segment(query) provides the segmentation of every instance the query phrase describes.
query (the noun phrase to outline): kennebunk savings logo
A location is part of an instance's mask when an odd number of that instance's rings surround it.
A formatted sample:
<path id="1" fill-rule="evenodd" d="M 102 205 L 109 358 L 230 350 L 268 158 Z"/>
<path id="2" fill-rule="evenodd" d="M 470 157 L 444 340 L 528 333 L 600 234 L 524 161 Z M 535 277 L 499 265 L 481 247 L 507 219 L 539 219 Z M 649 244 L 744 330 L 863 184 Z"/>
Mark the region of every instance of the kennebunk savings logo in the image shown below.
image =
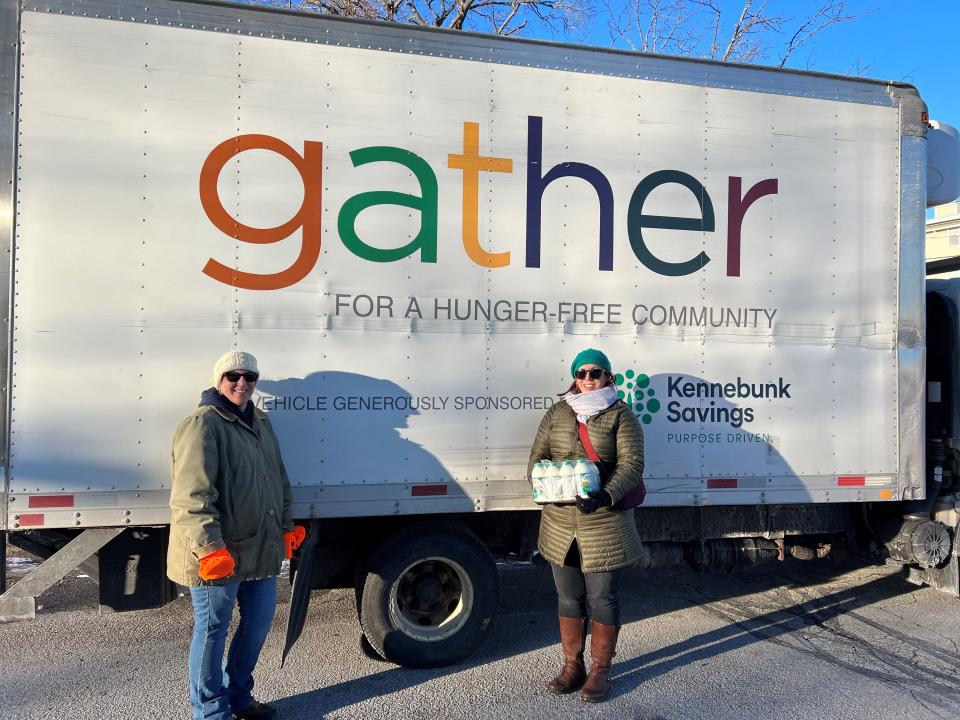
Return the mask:
<path id="1" fill-rule="evenodd" d="M 628 370 L 624 373 L 615 375 L 615 379 L 618 389 L 618 398 L 623 400 L 635 413 L 643 424 L 650 424 L 653 416 L 661 409 L 661 402 L 655 397 L 656 393 L 655 388 L 650 387 L 650 378 L 645 374 L 638 374 L 632 370 Z"/>
<path id="2" fill-rule="evenodd" d="M 792 398 L 790 391 L 791 384 L 779 377 L 776 382 L 746 382 L 739 375 L 734 382 L 721 383 L 690 379 L 683 375 L 667 375 L 667 408 L 666 421 L 673 423 L 728 423 L 736 429 L 755 420 L 754 408 L 747 406 L 742 407 L 722 402 L 723 400 L 770 399 Z M 656 396 L 656 390 L 650 386 L 650 376 L 629 370 L 622 374 L 617 374 L 618 397 L 628 404 L 643 424 L 650 424 L 655 414 L 661 409 L 661 402 Z M 697 400 L 696 404 L 685 402 L 693 399 Z"/>

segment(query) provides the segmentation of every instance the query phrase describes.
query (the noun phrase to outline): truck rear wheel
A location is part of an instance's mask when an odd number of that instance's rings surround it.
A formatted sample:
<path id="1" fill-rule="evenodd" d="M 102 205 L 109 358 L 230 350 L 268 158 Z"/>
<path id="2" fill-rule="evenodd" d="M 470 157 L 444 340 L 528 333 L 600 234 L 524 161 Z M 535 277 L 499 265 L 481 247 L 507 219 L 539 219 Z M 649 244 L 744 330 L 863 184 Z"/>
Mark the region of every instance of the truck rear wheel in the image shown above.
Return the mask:
<path id="1" fill-rule="evenodd" d="M 477 537 L 465 529 L 452 526 L 409 527 L 390 537 L 371 555 L 358 604 L 363 631 L 373 650 L 382 657 L 396 664 L 413 667 L 437 667 L 455 663 L 473 652 L 489 631 L 499 605 L 500 589 L 499 577 L 493 558 Z"/>

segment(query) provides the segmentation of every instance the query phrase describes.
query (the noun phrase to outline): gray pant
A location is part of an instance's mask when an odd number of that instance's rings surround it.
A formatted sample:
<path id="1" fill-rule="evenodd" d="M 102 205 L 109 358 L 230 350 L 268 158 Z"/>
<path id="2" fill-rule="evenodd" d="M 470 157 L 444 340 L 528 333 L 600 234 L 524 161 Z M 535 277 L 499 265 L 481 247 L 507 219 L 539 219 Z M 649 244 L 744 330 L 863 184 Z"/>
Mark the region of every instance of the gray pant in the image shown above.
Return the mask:
<path id="1" fill-rule="evenodd" d="M 575 542 L 566 558 L 563 566 L 551 565 L 558 598 L 558 614 L 563 617 L 581 618 L 587 616 L 587 607 L 589 603 L 589 614 L 592 619 L 605 625 L 615 626 L 620 624 L 619 604 L 617 594 L 620 571 L 596 572 L 583 572 L 580 567 L 580 554 Z"/>

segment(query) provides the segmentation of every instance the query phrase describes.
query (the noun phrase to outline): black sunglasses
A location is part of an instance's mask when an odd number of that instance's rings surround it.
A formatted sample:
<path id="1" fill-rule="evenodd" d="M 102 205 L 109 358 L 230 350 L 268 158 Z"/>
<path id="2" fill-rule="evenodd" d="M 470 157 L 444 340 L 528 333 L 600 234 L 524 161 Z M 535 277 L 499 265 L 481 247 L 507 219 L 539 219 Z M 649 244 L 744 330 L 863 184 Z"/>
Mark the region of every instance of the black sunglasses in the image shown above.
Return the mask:
<path id="1" fill-rule="evenodd" d="M 238 382 L 242 376 L 248 383 L 255 383 L 259 377 L 257 373 L 249 372 L 226 372 L 223 376 L 230 382 Z"/>
<path id="2" fill-rule="evenodd" d="M 603 377 L 608 371 L 602 368 L 594 368 L 590 369 L 580 369 L 576 371 L 575 376 L 577 380 L 585 380 L 588 375 L 590 379 L 597 380 Z"/>

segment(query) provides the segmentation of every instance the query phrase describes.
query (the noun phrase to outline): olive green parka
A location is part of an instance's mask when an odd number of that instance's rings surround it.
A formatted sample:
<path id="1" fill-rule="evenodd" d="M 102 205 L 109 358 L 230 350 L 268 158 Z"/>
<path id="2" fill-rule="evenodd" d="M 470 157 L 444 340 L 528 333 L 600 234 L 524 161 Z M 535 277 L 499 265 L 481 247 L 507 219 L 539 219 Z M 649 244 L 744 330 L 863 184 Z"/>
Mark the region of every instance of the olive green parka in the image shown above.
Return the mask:
<path id="1" fill-rule="evenodd" d="M 640 560 L 642 549 L 633 510 L 618 510 L 604 506 L 590 514 L 583 514 L 573 505 L 548 504 L 543 506 L 538 543 L 540 554 L 552 564 L 562 565 L 572 544 L 576 539 L 581 557 L 581 569 L 585 572 L 605 572 L 637 564 Z M 591 443 L 600 460 L 613 469 L 602 485 L 615 504 L 641 483 L 644 466 L 643 433 L 636 416 L 621 399 L 587 420 L 586 425 Z M 566 401 L 559 401 L 548 410 L 541 422 L 535 438 L 528 463 L 527 476 L 530 481 L 534 464 L 542 460 L 558 462 L 589 457 L 578 435 L 576 415 Z"/>
<path id="2" fill-rule="evenodd" d="M 197 409 L 181 422 L 174 437 L 172 452 L 171 522 L 167 564 L 168 578 L 182 585 L 219 585 L 231 582 L 279 575 L 285 552 L 283 533 L 292 530 L 294 525 L 290 516 L 291 490 L 276 437 L 265 414 L 255 408 L 251 425 L 226 410 L 208 405 Z M 235 574 L 225 579 L 208 581 L 199 578 L 199 558 L 225 547 L 229 550 L 236 564 Z"/>

